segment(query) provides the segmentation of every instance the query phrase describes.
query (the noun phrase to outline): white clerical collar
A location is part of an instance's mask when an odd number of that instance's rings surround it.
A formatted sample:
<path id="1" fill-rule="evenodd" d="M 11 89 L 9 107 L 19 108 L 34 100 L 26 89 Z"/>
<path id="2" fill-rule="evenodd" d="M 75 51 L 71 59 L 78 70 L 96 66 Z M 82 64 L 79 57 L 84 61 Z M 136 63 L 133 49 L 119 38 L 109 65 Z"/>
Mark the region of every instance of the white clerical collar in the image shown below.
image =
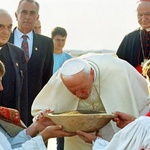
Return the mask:
<path id="1" fill-rule="evenodd" d="M 147 32 L 149 32 L 150 30 L 150 28 L 145 29 Z"/>
<path id="2" fill-rule="evenodd" d="M 150 28 L 148 28 L 144 29 L 148 32 L 150 31 Z M 140 29 L 144 30 L 143 29 L 142 26 Z"/>

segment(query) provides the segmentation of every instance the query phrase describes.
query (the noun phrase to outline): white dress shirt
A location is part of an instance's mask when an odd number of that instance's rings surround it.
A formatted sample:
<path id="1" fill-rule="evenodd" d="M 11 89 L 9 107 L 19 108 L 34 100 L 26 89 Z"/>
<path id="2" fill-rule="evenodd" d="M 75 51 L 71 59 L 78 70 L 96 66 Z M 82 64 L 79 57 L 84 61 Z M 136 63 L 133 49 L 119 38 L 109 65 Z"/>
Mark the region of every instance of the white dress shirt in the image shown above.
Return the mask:
<path id="1" fill-rule="evenodd" d="M 14 45 L 15 45 L 20 48 L 21 48 L 21 45 L 23 40 L 22 35 L 25 35 L 20 31 L 19 31 L 17 27 L 14 32 Z M 30 58 L 32 54 L 33 42 L 33 31 L 32 31 L 27 34 L 26 35 L 28 36 L 27 40 L 29 48 L 29 58 Z"/>

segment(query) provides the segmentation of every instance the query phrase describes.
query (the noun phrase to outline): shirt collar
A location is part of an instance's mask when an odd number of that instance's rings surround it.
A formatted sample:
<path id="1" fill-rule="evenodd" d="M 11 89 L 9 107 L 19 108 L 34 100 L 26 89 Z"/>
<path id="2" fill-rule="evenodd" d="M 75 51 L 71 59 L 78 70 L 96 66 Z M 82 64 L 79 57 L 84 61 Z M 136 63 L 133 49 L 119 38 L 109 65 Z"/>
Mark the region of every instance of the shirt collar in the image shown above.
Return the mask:
<path id="1" fill-rule="evenodd" d="M 16 32 L 16 36 L 19 38 L 22 38 L 22 35 L 24 35 L 17 27 L 15 31 Z M 31 38 L 32 40 L 33 35 L 33 31 L 30 32 L 26 34 L 30 40 Z"/>

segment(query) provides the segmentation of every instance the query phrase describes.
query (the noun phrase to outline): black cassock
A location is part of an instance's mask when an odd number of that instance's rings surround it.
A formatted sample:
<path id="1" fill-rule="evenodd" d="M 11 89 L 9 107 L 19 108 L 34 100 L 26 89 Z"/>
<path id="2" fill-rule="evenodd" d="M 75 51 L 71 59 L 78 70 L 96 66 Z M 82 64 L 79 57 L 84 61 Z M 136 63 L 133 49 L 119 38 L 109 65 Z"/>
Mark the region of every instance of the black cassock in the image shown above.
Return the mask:
<path id="1" fill-rule="evenodd" d="M 148 32 L 139 28 L 139 29 L 136 30 L 126 35 L 122 41 L 118 49 L 116 54 L 117 54 L 119 58 L 123 59 L 130 63 L 130 64 L 136 68 L 137 67 L 143 62 L 144 62 L 144 59 L 149 59 L 150 57 L 150 32 Z"/>

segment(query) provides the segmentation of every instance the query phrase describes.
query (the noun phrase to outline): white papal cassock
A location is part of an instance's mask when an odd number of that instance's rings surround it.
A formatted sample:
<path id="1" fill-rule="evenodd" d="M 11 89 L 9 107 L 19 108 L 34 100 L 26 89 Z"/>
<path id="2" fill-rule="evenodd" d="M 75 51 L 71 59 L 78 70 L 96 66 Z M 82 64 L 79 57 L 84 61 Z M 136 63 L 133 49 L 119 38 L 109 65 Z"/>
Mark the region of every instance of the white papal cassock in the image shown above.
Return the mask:
<path id="1" fill-rule="evenodd" d="M 89 54 L 87 55 L 82 55 L 80 58 L 87 60 L 94 70 L 95 74 L 95 79 L 93 85 L 92 91 L 95 100 L 96 110 L 100 110 L 103 109 L 103 105 L 107 113 L 111 113 L 115 111 L 119 111 L 128 113 L 133 115 L 138 118 L 140 115 L 144 115 L 149 111 L 148 104 L 148 98 L 147 100 L 148 95 L 147 84 L 144 77 L 137 72 L 130 64 L 125 61 L 118 58 L 111 54 Z M 32 113 L 34 117 L 39 111 L 49 108 L 57 112 L 63 112 L 73 110 L 83 109 L 89 110 L 94 109 L 89 104 L 91 97 L 84 101 L 84 102 L 80 99 L 75 96 L 67 90 L 60 77 L 61 67 L 51 78 L 34 100 L 32 107 Z M 65 137 L 65 150 L 92 150 L 92 144 L 88 144 L 81 140 L 78 136 L 72 137 Z M 110 140 L 114 134 L 119 130 L 115 125 L 115 123 L 111 122 L 101 130 L 102 135 L 105 139 Z M 102 103 L 102 105 L 98 104 Z"/>

